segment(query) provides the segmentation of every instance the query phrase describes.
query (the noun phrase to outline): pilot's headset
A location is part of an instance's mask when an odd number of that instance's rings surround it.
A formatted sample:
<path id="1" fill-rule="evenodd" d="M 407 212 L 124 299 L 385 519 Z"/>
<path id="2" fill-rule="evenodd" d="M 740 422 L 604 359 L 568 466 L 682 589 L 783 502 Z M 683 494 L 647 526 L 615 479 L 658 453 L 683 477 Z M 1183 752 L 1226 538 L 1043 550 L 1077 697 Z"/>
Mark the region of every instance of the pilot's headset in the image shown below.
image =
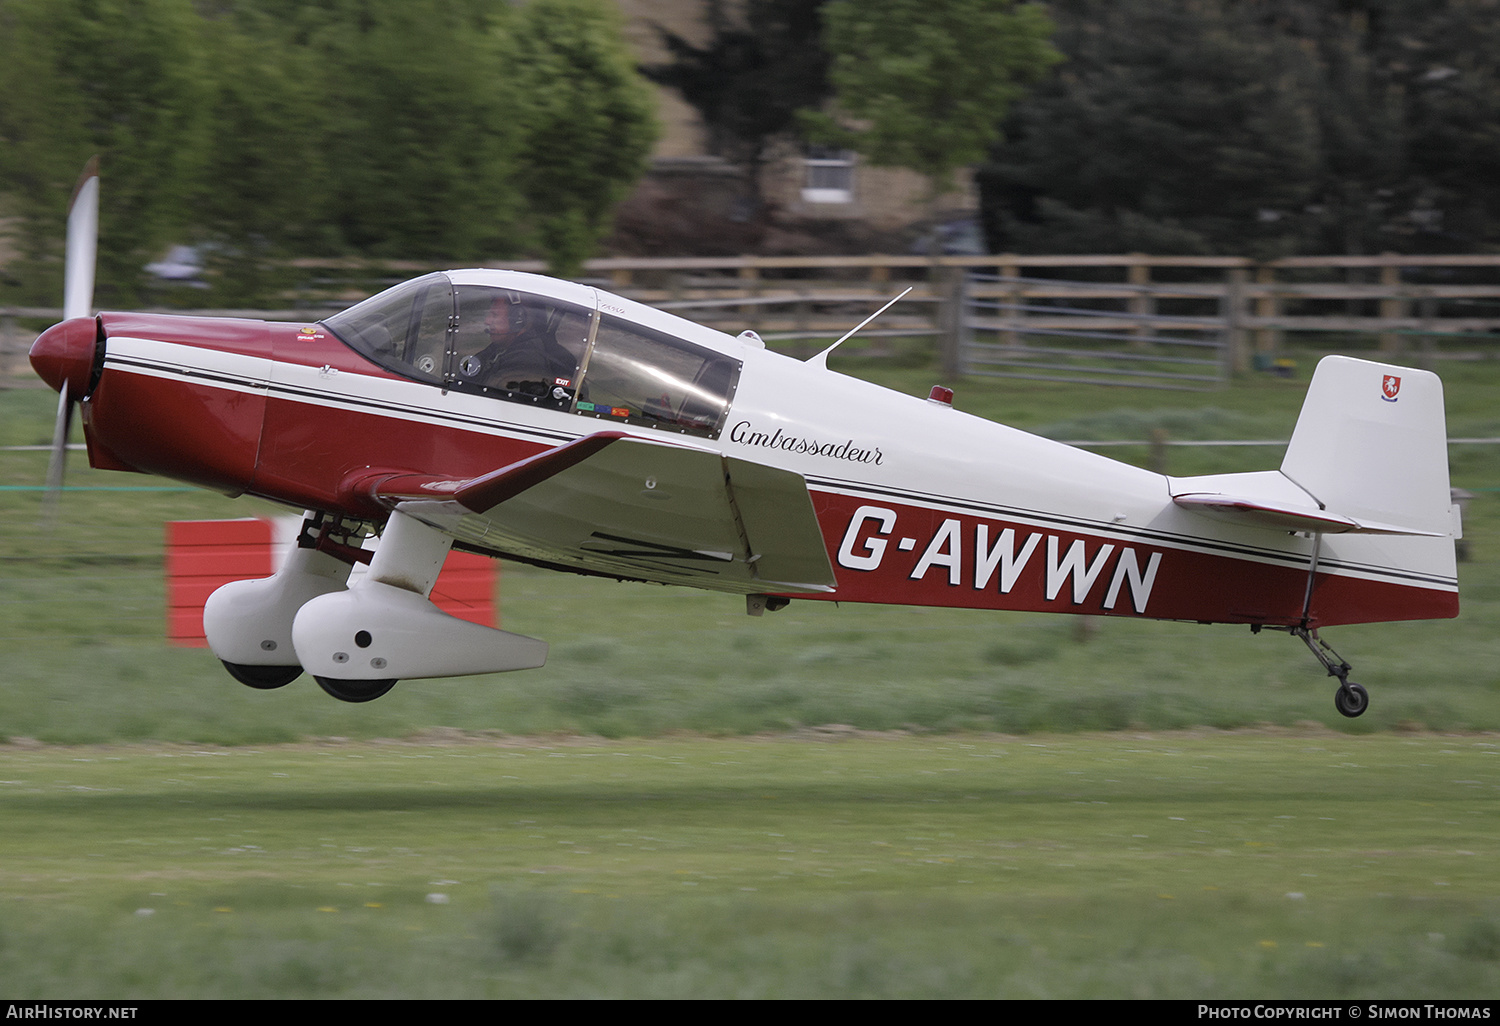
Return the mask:
<path id="1" fill-rule="evenodd" d="M 510 305 L 509 312 L 509 327 L 514 332 L 522 331 L 527 327 L 528 319 L 528 311 L 522 300 L 521 294 L 517 291 L 506 289 L 501 292 L 509 301 Z"/>

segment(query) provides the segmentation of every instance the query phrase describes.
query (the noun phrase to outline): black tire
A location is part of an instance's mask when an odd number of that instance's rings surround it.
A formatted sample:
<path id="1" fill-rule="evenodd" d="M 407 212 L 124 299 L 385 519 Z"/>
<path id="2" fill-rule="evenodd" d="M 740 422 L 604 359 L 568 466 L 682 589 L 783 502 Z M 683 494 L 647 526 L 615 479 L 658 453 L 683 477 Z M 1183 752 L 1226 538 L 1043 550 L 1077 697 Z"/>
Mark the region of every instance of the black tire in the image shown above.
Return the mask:
<path id="1" fill-rule="evenodd" d="M 362 703 L 372 701 L 383 696 L 397 683 L 397 679 L 355 680 L 315 676 L 316 683 L 329 695 L 341 701 L 352 703 Z"/>
<path id="2" fill-rule="evenodd" d="M 245 685 L 258 690 L 271 690 L 285 686 L 299 677 L 304 670 L 300 665 L 280 666 L 236 664 L 221 660 L 228 673 L 236 680 Z"/>
<path id="3" fill-rule="evenodd" d="M 1359 684 L 1352 682 L 1347 682 L 1339 687 L 1335 693 L 1335 706 L 1344 717 L 1354 718 L 1363 714 L 1368 707 L 1369 697 L 1365 688 Z"/>

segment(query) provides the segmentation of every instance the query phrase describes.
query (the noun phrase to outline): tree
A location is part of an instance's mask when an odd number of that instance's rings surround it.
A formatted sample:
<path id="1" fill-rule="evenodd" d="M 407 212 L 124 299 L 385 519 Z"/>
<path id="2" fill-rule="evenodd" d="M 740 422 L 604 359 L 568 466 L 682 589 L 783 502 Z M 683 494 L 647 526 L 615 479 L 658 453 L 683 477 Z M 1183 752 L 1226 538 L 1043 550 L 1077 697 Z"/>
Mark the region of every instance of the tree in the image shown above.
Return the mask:
<path id="1" fill-rule="evenodd" d="M 186 227 L 188 211 L 184 201 L 202 167 L 207 136 L 203 52 L 197 19 L 189 0 L 8 0 L 0 12 L 0 172 L 21 217 L 22 249 L 32 260 L 18 272 L 17 293 L 33 301 L 53 301 L 61 294 L 59 267 L 43 259 L 61 252 L 66 201 L 71 185 L 89 157 L 98 153 L 107 183 L 107 201 L 101 205 L 98 292 L 103 302 L 133 302 L 138 293 L 143 264 Z"/>
<path id="2" fill-rule="evenodd" d="M 516 116 L 520 133 L 517 184 L 524 201 L 527 221 L 554 274 L 574 275 L 611 226 L 614 208 L 644 172 L 657 132 L 652 95 L 635 71 L 633 60 L 624 44 L 617 11 L 598 0 L 534 0 L 523 9 L 514 28 L 513 72 L 516 78 Z"/>
<path id="3" fill-rule="evenodd" d="M 308 40 L 302 55 L 316 72 L 324 110 L 320 144 L 331 184 L 324 221 L 341 244 L 375 256 L 468 260 L 491 253 L 513 254 L 517 223 L 516 158 L 523 137 L 516 112 L 519 101 L 507 35 L 500 31 L 510 12 L 502 7 L 492 18 L 484 5 L 441 0 L 333 0 L 295 23 Z"/>
<path id="4" fill-rule="evenodd" d="M 821 42 L 821 12 L 827 0 L 747 0 L 739 17 L 729 17 L 721 0 L 709 4 L 711 36 L 705 46 L 695 46 L 684 37 L 658 27 L 659 34 L 672 57 L 672 62 L 642 69 L 650 80 L 676 89 L 698 113 L 707 129 L 707 151 L 742 169 L 751 204 L 758 209 L 763 200 L 762 175 L 773 144 L 797 130 L 800 110 L 820 106 L 832 92 L 828 79 L 830 59 Z"/>
<path id="5" fill-rule="evenodd" d="M 1367 0 L 1371 32 L 1383 90 L 1399 97 L 1404 141 L 1402 186 L 1385 205 L 1389 212 L 1381 241 L 1382 247 L 1446 252 L 1500 244 L 1500 71 L 1493 57 L 1500 48 L 1500 0 Z"/>
<path id="6" fill-rule="evenodd" d="M 543 252 L 555 268 L 575 270 L 607 229 L 614 205 L 643 171 L 654 137 L 652 96 L 632 68 L 614 6 L 599 0 L 537 0 L 517 7 L 479 0 L 237 0 L 239 16 L 260 15 L 318 91 L 319 125 L 313 132 L 329 183 L 321 232 L 302 230 L 308 245 L 324 250 L 346 247 L 378 255 L 460 260 Z"/>
<path id="7" fill-rule="evenodd" d="M 290 283 L 284 258 L 295 252 L 322 251 L 337 245 L 324 229 L 331 188 L 321 147 L 324 106 L 316 78 L 305 74 L 306 50 L 288 45 L 268 13 L 246 4 L 235 16 L 210 19 L 205 28 L 210 65 L 214 70 L 207 109 L 212 134 L 202 174 L 190 203 L 196 240 L 212 243 L 207 250 L 214 305 L 246 305 L 265 301 Z"/>
<path id="8" fill-rule="evenodd" d="M 1157 0 L 1129 3 L 1094 0 L 1053 0 L 1066 64 L 1014 108 L 1001 142 L 978 177 L 992 247 L 1039 251 L 1244 252 L 1264 258 L 1292 253 L 1463 250 L 1500 240 L 1500 77 L 1491 58 L 1500 41 L 1498 0 Z"/>
<path id="9" fill-rule="evenodd" d="M 545 252 L 556 269 L 575 269 L 608 228 L 613 206 L 642 171 L 654 137 L 653 100 L 624 48 L 618 15 L 606 0 L 536 0 L 522 7 L 480 0 L 5 0 L 0 5 L 0 215 L 18 214 L 26 267 L 7 267 L 10 294 L 34 303 L 59 296 L 63 213 L 69 187 L 91 153 L 102 154 L 104 189 L 101 211 L 100 293 L 133 303 L 143 266 L 171 242 L 211 242 L 219 300 L 238 302 L 270 294 L 281 285 L 270 272 L 288 254 L 334 255 L 352 250 L 377 256 L 462 261 Z"/>
<path id="10" fill-rule="evenodd" d="M 1068 58 L 1047 81 L 1016 105 L 990 161 L 978 175 L 991 247 L 1058 252 L 1141 250 L 1156 252 L 1210 252 L 1231 239 L 1250 249 L 1296 248 L 1306 228 L 1296 217 L 1316 196 L 1316 179 L 1325 160 L 1317 102 L 1320 75 L 1315 58 L 1293 38 L 1265 31 L 1251 9 L 1218 0 L 1118 4 L 1103 0 L 1065 0 L 1053 7 L 1060 24 L 1056 42 Z"/>
<path id="11" fill-rule="evenodd" d="M 927 177 L 934 199 L 952 186 L 953 171 L 980 161 L 999 135 L 999 122 L 1010 105 L 1060 57 L 1048 42 L 1053 27 L 1041 5 L 1000 0 L 833 0 L 824 8 L 825 44 L 833 57 L 831 77 L 837 96 L 831 113 L 809 117 L 809 124 L 828 138 L 842 140 L 878 165 L 908 167 Z"/>

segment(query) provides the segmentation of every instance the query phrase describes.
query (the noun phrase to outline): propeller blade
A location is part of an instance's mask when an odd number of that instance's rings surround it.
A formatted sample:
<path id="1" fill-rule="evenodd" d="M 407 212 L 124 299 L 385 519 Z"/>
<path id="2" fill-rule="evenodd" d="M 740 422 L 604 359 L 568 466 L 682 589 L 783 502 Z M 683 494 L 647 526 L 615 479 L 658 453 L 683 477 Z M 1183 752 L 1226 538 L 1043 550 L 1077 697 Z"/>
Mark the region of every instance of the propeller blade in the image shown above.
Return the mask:
<path id="1" fill-rule="evenodd" d="M 99 161 L 96 155 L 88 162 L 81 176 L 70 205 L 67 226 L 64 319 L 92 314 L 97 245 L 99 198 Z"/>
<path id="2" fill-rule="evenodd" d="M 72 418 L 73 403 L 70 397 L 68 383 L 64 379 L 59 390 L 59 399 L 44 497 L 44 524 L 50 526 L 55 522 L 58 503 L 64 479 L 65 459 Z"/>
<path id="3" fill-rule="evenodd" d="M 96 268 L 99 202 L 99 161 L 96 155 L 89 160 L 74 191 L 68 212 L 64 293 L 64 321 L 90 315 L 93 311 L 93 297 Z M 64 477 L 66 454 L 74 404 L 66 375 L 61 382 L 44 498 L 44 523 L 49 527 L 55 523 Z"/>

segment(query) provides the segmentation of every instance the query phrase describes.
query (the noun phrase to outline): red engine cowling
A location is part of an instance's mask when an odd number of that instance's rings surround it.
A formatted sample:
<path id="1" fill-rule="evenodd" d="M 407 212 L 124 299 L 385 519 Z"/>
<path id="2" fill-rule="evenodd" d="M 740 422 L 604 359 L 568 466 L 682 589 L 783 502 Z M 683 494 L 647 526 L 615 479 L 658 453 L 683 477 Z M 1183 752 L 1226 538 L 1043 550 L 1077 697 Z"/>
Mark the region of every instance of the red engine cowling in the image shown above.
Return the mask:
<path id="1" fill-rule="evenodd" d="M 92 465 L 112 469 L 127 468 L 160 475 L 234 495 L 244 492 L 253 478 L 265 412 L 265 386 L 271 358 L 270 328 L 264 321 L 107 312 L 99 317 L 104 356 L 102 373 L 83 403 L 83 420 Z M 265 375 L 254 371 L 264 359 Z"/>

